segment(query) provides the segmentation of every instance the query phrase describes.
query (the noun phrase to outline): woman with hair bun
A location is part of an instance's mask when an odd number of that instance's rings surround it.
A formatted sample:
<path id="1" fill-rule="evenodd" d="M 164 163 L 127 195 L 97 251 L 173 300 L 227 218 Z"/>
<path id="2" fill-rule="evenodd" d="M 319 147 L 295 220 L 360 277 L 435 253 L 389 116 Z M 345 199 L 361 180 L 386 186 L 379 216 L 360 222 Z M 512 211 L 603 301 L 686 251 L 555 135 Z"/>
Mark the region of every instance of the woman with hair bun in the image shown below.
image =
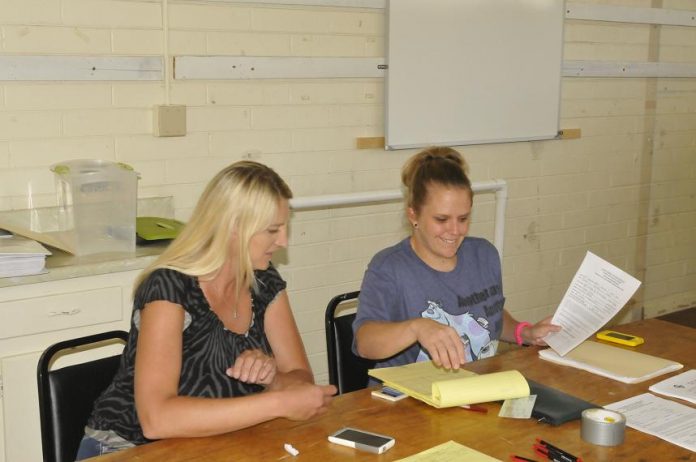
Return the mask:
<path id="1" fill-rule="evenodd" d="M 204 191 L 185 228 L 154 263 L 143 271 L 136 282 L 130 333 L 114 380 L 96 402 L 77 456 L 78 460 L 147 443 L 156 439 L 216 435 L 248 427 L 278 417 L 302 421 L 324 413 L 337 389 L 333 386 L 316 385 L 289 303 L 285 283 L 271 262 L 272 253 L 287 246 L 290 188 L 270 167 L 252 161 L 241 161 L 226 167 L 213 178 Z"/>
<path id="2" fill-rule="evenodd" d="M 449 147 L 431 147 L 409 158 L 402 171 L 402 182 L 406 191 L 406 216 L 411 225 L 411 235 L 395 245 L 378 252 L 370 262 L 363 279 L 356 318 L 353 325 L 355 336 L 354 351 L 362 357 L 378 360 L 377 367 L 395 366 L 432 359 L 434 363 L 447 369 L 457 369 L 466 362 L 492 356 L 496 353 L 499 340 L 518 344 L 545 345 L 543 338 L 549 333 L 560 330 L 560 326 L 552 325 L 549 317 L 535 324 L 517 321 L 505 310 L 499 254 L 494 246 L 485 239 L 467 236 L 473 202 L 473 192 L 465 161 L 459 152 Z"/>

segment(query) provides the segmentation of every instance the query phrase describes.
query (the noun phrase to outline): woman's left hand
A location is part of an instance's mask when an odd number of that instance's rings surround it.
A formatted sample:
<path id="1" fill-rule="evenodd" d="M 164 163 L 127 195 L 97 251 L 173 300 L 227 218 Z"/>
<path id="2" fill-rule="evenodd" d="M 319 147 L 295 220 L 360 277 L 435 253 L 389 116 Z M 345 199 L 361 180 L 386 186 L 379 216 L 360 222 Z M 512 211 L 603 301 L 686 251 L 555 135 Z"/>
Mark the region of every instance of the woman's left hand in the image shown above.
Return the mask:
<path id="1" fill-rule="evenodd" d="M 550 316 L 533 325 L 523 328 L 521 334 L 524 344 L 530 345 L 543 346 L 547 345 L 543 338 L 548 334 L 552 332 L 557 332 L 561 330 L 561 326 L 556 325 L 551 323 L 552 316 Z"/>
<path id="2" fill-rule="evenodd" d="M 252 383 L 267 386 L 271 384 L 275 378 L 277 371 L 277 366 L 274 358 L 257 349 L 243 351 L 237 358 L 233 366 L 227 369 L 227 375 L 240 381 L 248 383 Z"/>

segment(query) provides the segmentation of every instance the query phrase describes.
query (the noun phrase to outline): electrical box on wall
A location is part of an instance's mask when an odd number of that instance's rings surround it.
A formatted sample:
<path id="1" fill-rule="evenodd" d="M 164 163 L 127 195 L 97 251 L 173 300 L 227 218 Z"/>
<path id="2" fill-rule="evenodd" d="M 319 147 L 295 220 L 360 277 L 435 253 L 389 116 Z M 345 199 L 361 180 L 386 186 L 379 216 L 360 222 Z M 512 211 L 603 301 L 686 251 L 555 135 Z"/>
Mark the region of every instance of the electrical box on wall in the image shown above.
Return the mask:
<path id="1" fill-rule="evenodd" d="M 186 105 L 157 105 L 153 107 L 153 132 L 154 136 L 161 137 L 186 136 Z"/>

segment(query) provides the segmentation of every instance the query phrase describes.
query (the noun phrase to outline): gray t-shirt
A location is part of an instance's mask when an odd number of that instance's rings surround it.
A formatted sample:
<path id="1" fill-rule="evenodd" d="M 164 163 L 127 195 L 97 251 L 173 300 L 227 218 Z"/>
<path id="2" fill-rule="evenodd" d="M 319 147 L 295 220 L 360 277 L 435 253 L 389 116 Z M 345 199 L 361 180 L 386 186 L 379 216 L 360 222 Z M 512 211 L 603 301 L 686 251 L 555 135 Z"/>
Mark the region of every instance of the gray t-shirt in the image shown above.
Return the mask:
<path id="1" fill-rule="evenodd" d="M 499 255 L 496 248 L 487 240 L 473 237 L 466 237 L 457 252 L 457 264 L 455 269 L 449 272 L 441 272 L 431 268 L 417 256 L 411 247 L 409 238 L 381 251 L 373 257 L 365 273 L 358 302 L 358 310 L 353 326 L 354 333 L 367 320 L 396 322 L 419 317 L 426 317 L 455 328 L 464 342 L 468 362 L 494 355 L 502 329 L 504 301 Z M 376 367 L 396 366 L 429 359 L 427 353 L 417 343 L 396 355 L 378 363 Z"/>

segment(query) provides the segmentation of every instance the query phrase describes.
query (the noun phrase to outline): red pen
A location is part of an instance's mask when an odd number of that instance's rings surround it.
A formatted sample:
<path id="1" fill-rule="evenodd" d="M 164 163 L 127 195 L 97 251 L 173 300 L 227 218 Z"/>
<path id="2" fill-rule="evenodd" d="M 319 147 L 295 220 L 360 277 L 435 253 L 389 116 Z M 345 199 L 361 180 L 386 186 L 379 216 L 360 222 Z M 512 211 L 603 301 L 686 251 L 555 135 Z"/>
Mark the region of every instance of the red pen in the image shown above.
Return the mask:
<path id="1" fill-rule="evenodd" d="M 550 460 L 551 458 L 548 451 L 546 447 L 539 444 L 534 444 L 533 447 L 534 452 L 538 455 Z"/>
<path id="2" fill-rule="evenodd" d="M 460 407 L 467 410 L 475 412 L 486 413 L 489 411 L 486 407 L 475 405 L 471 404 L 473 405 L 461 405 Z"/>
<path id="3" fill-rule="evenodd" d="M 546 458 L 549 462 L 571 462 L 571 461 L 559 453 L 552 449 L 550 449 L 545 446 L 536 443 L 533 447 L 535 453 Z"/>
<path id="4" fill-rule="evenodd" d="M 533 445 L 535 452 L 540 455 L 547 457 L 549 460 L 561 462 L 582 462 L 582 459 L 571 454 L 543 440 L 536 438 L 538 443 Z"/>

